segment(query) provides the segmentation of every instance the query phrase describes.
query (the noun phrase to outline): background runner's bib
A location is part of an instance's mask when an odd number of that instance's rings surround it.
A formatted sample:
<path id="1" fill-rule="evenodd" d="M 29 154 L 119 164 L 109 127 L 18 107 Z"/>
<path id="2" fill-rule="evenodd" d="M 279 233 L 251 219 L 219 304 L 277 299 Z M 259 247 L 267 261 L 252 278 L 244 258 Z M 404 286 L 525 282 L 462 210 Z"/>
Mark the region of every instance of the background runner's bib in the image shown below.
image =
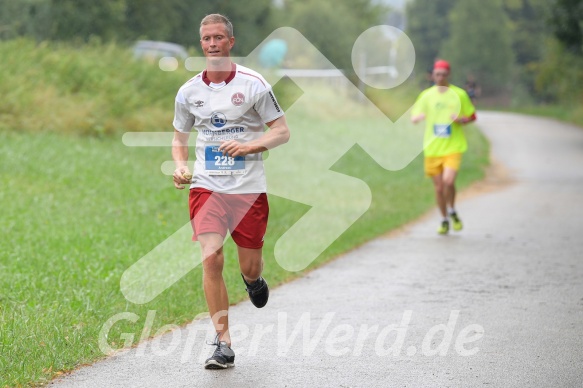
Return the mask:
<path id="1" fill-rule="evenodd" d="M 435 124 L 433 128 L 434 128 L 434 136 L 442 138 L 447 138 L 451 137 L 452 129 L 450 124 Z"/>
<path id="2" fill-rule="evenodd" d="M 219 145 L 210 145 L 205 147 L 205 170 L 208 175 L 224 175 L 245 174 L 245 156 L 240 156 L 232 157 L 227 155 L 223 155 L 223 151 L 219 151 Z"/>

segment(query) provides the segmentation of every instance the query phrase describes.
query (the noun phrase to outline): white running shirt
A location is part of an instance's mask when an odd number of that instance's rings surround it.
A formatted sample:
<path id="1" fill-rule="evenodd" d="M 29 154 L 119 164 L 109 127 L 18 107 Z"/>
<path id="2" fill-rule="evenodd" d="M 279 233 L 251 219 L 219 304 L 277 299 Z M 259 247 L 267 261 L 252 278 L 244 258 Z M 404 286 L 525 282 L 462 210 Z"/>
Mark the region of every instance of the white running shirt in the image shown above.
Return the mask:
<path id="1" fill-rule="evenodd" d="M 233 194 L 264 193 L 267 189 L 262 157 L 262 153 L 252 154 L 235 158 L 222 155 L 217 149 L 222 142 L 234 139 L 243 143 L 259 138 L 265 130 L 265 123 L 281 117 L 284 113 L 273 94 L 271 87 L 260 74 L 250 69 L 233 63 L 231 75 L 222 84 L 212 84 L 206 75 L 206 70 L 192 78 L 179 89 L 175 102 L 174 129 L 187 134 L 194 129 L 198 132 L 196 143 L 196 157 L 191 188 L 200 187 L 216 192 Z"/>

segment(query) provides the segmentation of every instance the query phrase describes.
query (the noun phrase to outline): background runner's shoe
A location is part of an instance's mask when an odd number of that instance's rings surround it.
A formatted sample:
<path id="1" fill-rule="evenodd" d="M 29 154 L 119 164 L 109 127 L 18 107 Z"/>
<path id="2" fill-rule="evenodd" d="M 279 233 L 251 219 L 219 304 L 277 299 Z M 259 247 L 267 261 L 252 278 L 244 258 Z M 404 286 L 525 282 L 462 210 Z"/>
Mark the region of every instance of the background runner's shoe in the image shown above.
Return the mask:
<path id="1" fill-rule="evenodd" d="M 444 235 L 448 233 L 449 229 L 449 222 L 447 221 L 442 221 L 441 225 L 440 226 L 437 231 L 440 234 Z"/>
<path id="2" fill-rule="evenodd" d="M 462 222 L 461 221 L 457 215 L 457 213 L 451 213 L 450 216 L 451 220 L 452 218 L 453 229 L 454 231 L 458 231 L 462 230 L 463 226 Z"/>
<path id="3" fill-rule="evenodd" d="M 215 342 L 211 344 L 217 346 L 212 356 L 206 360 L 205 365 L 205 369 L 225 369 L 229 367 L 233 367 L 234 363 L 235 355 L 233 350 L 228 346 L 226 342 L 219 341 L 219 334 L 216 335 Z"/>
<path id="4" fill-rule="evenodd" d="M 264 307 L 268 300 L 269 295 L 269 291 L 267 283 L 261 276 L 252 284 L 247 283 L 243 275 L 241 275 L 246 286 L 246 290 L 248 293 L 251 301 L 255 307 L 260 308 Z"/>

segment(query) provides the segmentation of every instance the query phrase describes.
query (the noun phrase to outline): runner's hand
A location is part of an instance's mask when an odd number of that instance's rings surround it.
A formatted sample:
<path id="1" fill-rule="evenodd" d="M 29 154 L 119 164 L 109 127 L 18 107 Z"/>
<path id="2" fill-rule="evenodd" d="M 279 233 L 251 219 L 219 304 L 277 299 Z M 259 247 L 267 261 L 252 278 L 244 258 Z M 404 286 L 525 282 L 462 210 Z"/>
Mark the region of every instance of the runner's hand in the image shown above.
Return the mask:
<path id="1" fill-rule="evenodd" d="M 185 188 L 186 187 L 182 185 L 191 184 L 192 174 L 189 170 L 188 167 L 180 167 L 175 170 L 173 174 L 174 187 L 181 190 Z"/>
<path id="2" fill-rule="evenodd" d="M 464 124 L 468 122 L 468 119 L 465 117 L 459 116 L 455 114 L 452 114 L 451 117 L 453 121 L 457 123 Z"/>
<path id="3" fill-rule="evenodd" d="M 235 140 L 230 140 L 225 142 L 220 145 L 219 150 L 224 154 L 222 155 L 227 155 L 231 157 L 242 156 L 249 155 L 247 154 L 252 153 L 250 147 L 244 143 L 241 143 Z"/>

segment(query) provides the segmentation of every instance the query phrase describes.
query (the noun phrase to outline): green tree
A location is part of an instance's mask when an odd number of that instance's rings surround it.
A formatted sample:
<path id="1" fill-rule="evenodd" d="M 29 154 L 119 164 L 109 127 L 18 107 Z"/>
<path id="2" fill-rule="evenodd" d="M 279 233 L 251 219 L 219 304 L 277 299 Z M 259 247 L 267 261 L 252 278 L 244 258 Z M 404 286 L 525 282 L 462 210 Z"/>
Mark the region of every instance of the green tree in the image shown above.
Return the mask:
<path id="1" fill-rule="evenodd" d="M 125 0 L 103 0 L 99 1 L 89 0 L 51 0 L 51 15 L 52 23 L 49 37 L 55 40 L 77 40 L 86 41 L 93 37 L 98 37 L 104 40 L 109 40 L 116 39 L 120 34 L 124 27 L 126 5 Z"/>
<path id="2" fill-rule="evenodd" d="M 271 15 L 272 6 L 270 0 L 247 0 L 244 6 L 236 2 L 224 0 L 167 0 L 163 2 L 156 0 L 125 0 L 127 4 L 125 17 L 126 23 L 125 35 L 130 39 L 142 38 L 156 40 L 166 40 L 189 46 L 199 47 L 199 22 L 205 16 L 212 13 L 220 13 L 226 15 L 233 22 L 236 41 L 233 53 L 237 55 L 245 56 L 259 44 L 275 28 Z"/>
<path id="3" fill-rule="evenodd" d="M 583 0 L 554 0 L 551 12 L 550 24 L 555 36 L 565 47 L 569 51 L 577 55 L 583 55 Z"/>
<path id="4" fill-rule="evenodd" d="M 449 15 L 450 35 L 439 54 L 451 62 L 453 70 L 453 82 L 463 85 L 467 76 L 471 75 L 475 76 L 485 92 L 505 90 L 511 79 L 513 65 L 512 40 L 508 19 L 499 0 L 482 1 L 478 0 L 464 0 L 458 2 Z"/>
<path id="5" fill-rule="evenodd" d="M 140 38 L 145 38 L 153 40 L 170 41 L 174 41 L 174 35 L 177 28 L 177 23 L 184 17 L 178 3 L 171 1 L 162 2 L 158 0 L 125 0 L 126 4 L 124 17 L 125 21 L 124 31 L 119 35 L 126 36 L 129 40 L 134 40 Z"/>
<path id="6" fill-rule="evenodd" d="M 544 51 L 540 61 L 537 65 L 535 70 L 535 91 L 538 98 L 545 102 L 558 103 L 568 105 L 580 106 L 583 96 L 583 0 L 555 0 L 549 5 L 547 22 L 549 31 L 543 46 Z"/>
<path id="7" fill-rule="evenodd" d="M 235 27 L 237 41 L 234 51 L 235 55 L 246 55 L 260 43 L 275 27 L 272 15 L 272 0 L 246 0 L 245 5 L 227 0 L 137 0 L 0 0 L 0 38 L 8 39 L 20 36 L 31 36 L 38 40 L 87 41 L 92 37 L 97 37 L 104 41 L 112 40 L 129 43 L 139 38 L 157 40 L 167 40 L 189 46 L 198 46 L 199 36 L 199 22 L 206 15 L 212 13 L 223 13 L 231 19 Z"/>
<path id="8" fill-rule="evenodd" d="M 449 13 L 456 3 L 456 0 L 413 0 L 408 3 L 406 10 L 407 20 L 407 33 L 415 48 L 416 58 L 416 69 L 418 73 L 431 69 L 433 64 L 441 49 L 442 45 L 447 39 L 450 33 Z"/>
<path id="9" fill-rule="evenodd" d="M 50 12 L 50 0 L 22 0 L 18 1 L 10 0 L 0 0 L 0 39 L 10 39 L 22 36 L 30 36 L 40 40 L 47 39 L 50 29 L 51 21 Z"/>
<path id="10" fill-rule="evenodd" d="M 538 64 L 535 81 L 535 92 L 537 93 L 538 99 L 544 102 L 557 102 L 570 105 L 580 106 L 583 96 L 583 57 L 568 51 L 563 43 L 553 38 L 547 38 L 544 47 L 544 53 L 543 60 Z"/>
<path id="11" fill-rule="evenodd" d="M 548 5 L 546 0 L 503 0 L 503 7 L 510 20 L 510 24 L 512 39 L 512 48 L 515 58 L 516 66 L 514 74 L 514 78 L 518 87 L 524 89 L 529 96 L 535 97 L 536 93 L 535 79 L 537 70 L 543 54 L 544 46 L 544 42 L 550 31 L 545 21 Z"/>
<path id="12" fill-rule="evenodd" d="M 279 11 L 278 25 L 296 28 L 327 58 L 338 68 L 345 69 L 352 69 L 351 55 L 354 43 L 361 33 L 372 26 L 379 25 L 389 10 L 385 7 L 374 4 L 369 0 L 346 0 L 331 2 L 316 0 L 287 0 Z"/>
<path id="13" fill-rule="evenodd" d="M 236 40 L 234 51 L 238 55 L 246 56 L 254 49 L 276 28 L 275 21 L 272 14 L 272 0 L 257 0 L 245 1 L 244 4 L 228 0 L 208 0 L 214 12 L 224 13 L 229 16 L 234 25 Z M 198 35 L 198 24 L 197 26 L 197 37 Z"/>
<path id="14" fill-rule="evenodd" d="M 548 29 L 545 22 L 546 2 L 538 0 L 503 0 L 503 7 L 510 20 L 512 39 L 512 48 L 515 55 L 515 60 L 518 65 L 527 65 L 536 62 L 540 59 L 542 52 L 542 46 L 541 42 L 548 33 Z"/>

